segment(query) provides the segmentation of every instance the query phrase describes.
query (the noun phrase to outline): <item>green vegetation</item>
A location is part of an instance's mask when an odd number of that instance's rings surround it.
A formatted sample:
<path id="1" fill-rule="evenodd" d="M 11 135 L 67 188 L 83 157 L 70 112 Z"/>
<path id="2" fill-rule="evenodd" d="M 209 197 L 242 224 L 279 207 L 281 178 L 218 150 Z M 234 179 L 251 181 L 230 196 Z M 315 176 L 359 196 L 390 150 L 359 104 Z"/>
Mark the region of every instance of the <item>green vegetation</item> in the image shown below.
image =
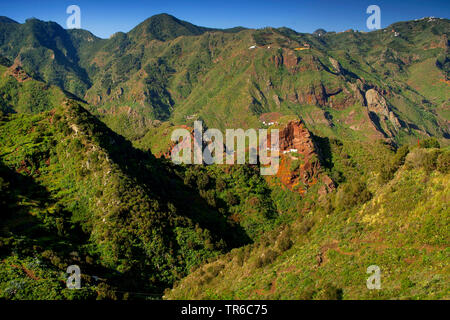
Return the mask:
<path id="1" fill-rule="evenodd" d="M 235 176 L 248 177 L 240 183 L 231 177 L 223 176 L 229 186 L 218 187 L 222 192 L 216 196 L 214 184 L 210 189 L 209 175 L 202 171 L 175 172 L 169 164 L 158 161 L 150 154 L 133 149 L 129 142 L 112 132 L 75 102 L 69 101 L 66 105 L 37 115 L 5 115 L 0 124 L 2 172 L 2 205 L 6 206 L 1 228 L 2 258 L 2 287 L 0 292 L 4 297 L 21 299 L 23 293 L 15 294 L 15 283 L 20 283 L 20 288 L 36 292 L 28 298 L 38 297 L 40 291 L 50 287 L 54 298 L 67 298 L 60 274 L 71 264 L 82 264 L 83 270 L 98 270 L 109 291 L 151 292 L 158 293 L 202 262 L 234 246 L 247 243 L 260 232 L 271 227 L 270 219 L 274 218 L 264 197 L 267 192 L 262 179 L 251 170 L 237 169 Z M 243 215 L 249 205 L 244 198 L 242 204 L 222 202 L 233 193 L 250 197 L 253 215 Z M 43 279 L 42 288 L 28 287 L 30 274 L 38 274 Z M 34 269 L 27 268 L 30 258 L 44 261 Z M 242 215 L 241 222 L 228 219 L 232 214 Z M 199 185 L 190 186 L 194 174 Z M 262 216 L 267 220 L 266 225 L 257 223 Z M 89 288 L 86 297 L 97 297 Z M 92 290 L 97 290 L 100 284 L 92 283 Z M 87 283 L 95 282 L 89 273 Z"/>
<path id="2" fill-rule="evenodd" d="M 0 21 L 0 54 L 11 61 L 20 61 L 23 68 L 32 76 L 67 91 L 88 102 L 92 106 L 88 109 L 115 131 L 132 140 L 139 140 L 149 132 L 154 120 L 169 121 L 175 125 L 190 124 L 193 119 L 202 118 L 207 126 L 223 129 L 227 127 L 257 127 L 262 124 L 257 120 L 261 114 L 269 112 L 301 116 L 316 135 L 367 141 L 387 137 L 397 144 L 411 143 L 431 135 L 447 146 L 449 133 L 445 123 L 449 116 L 445 102 L 449 99 L 448 80 L 448 43 L 449 21 L 445 19 L 422 20 L 396 23 L 383 30 L 367 33 L 357 32 L 327 33 L 320 29 L 321 37 L 316 34 L 302 34 L 286 28 L 265 28 L 258 31 L 239 28 L 221 30 L 199 27 L 166 14 L 161 14 L 148 19 L 128 33 L 117 33 L 109 39 L 100 39 L 85 30 L 65 30 L 54 23 L 30 19 L 25 24 L 13 23 L 8 20 Z M 374 87 L 386 100 L 388 108 L 398 120 L 385 119 L 385 114 L 370 115 L 366 111 L 365 92 Z M 310 45 L 310 49 L 299 51 L 305 44 Z M 256 44 L 258 48 L 248 49 Z M 396 37 L 394 31 L 401 35 Z"/>
<path id="3" fill-rule="evenodd" d="M 0 241 L 0 299 L 299 299 L 449 299 L 448 240 L 449 169 L 450 165 L 449 133 L 448 47 L 449 19 L 436 19 L 396 23 L 386 29 L 367 33 L 355 32 L 302 34 L 285 28 L 215 30 L 196 26 L 165 14 L 148 19 L 128 33 L 118 32 L 109 39 L 100 39 L 85 30 L 65 30 L 55 23 L 31 19 L 22 24 L 0 17 Z M 202 120 L 208 128 L 284 128 L 290 120 L 300 118 L 309 131 L 314 146 L 285 155 L 286 166 L 278 176 L 262 177 L 256 165 L 175 165 L 165 157 L 170 153 L 172 131 L 176 128 L 190 128 L 195 120 Z M 66 289 L 66 266 L 78 264 L 82 271 L 82 290 Z M 366 290 L 367 267 L 374 264 L 382 269 L 382 290 Z M 306 140 L 294 130 L 291 143 Z M 274 118 L 270 127 L 261 121 Z"/>
<path id="4" fill-rule="evenodd" d="M 448 199 L 450 192 L 448 185 L 449 150 L 415 148 L 407 156 L 404 164 L 398 167 L 391 182 L 381 184 L 370 177 L 378 172 L 370 170 L 359 177 L 369 183 L 366 188 L 362 183 L 348 185 L 344 184 L 334 193 L 330 195 L 329 202 L 316 203 L 306 215 L 298 217 L 289 225 L 267 233 L 255 243 L 232 251 L 203 266 L 187 277 L 172 289 L 166 291 L 165 297 L 169 299 L 193 298 L 198 299 L 448 299 L 448 270 L 447 266 L 448 252 L 447 244 L 448 226 Z M 374 264 L 380 266 L 382 289 L 372 291 L 366 289 L 367 267 Z M 207 281 L 198 281 L 206 271 L 220 266 L 223 271 Z M 437 171 L 426 155 L 436 158 L 447 159 L 443 169 Z M 394 164 L 405 151 L 400 151 L 386 159 Z M 368 196 L 367 188 L 372 189 L 374 194 Z M 346 159 L 335 159 L 337 164 Z"/>
<path id="5" fill-rule="evenodd" d="M 13 76 L 8 74 L 7 69 L 4 65 L 0 65 L 0 93 L 0 107 L 2 111 L 6 113 L 11 112 L 16 112 L 37 113 L 51 109 L 61 104 L 66 95 L 57 87 L 48 85 L 42 82 L 30 79 L 23 82 L 18 82 Z"/>

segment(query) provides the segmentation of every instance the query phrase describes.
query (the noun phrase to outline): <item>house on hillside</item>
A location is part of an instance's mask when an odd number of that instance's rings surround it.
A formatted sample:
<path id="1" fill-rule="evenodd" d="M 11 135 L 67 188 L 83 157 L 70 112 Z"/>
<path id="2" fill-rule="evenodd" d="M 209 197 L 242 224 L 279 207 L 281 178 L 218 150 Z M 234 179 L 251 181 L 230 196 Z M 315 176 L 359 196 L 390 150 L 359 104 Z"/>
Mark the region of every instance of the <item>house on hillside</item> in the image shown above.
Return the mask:
<path id="1" fill-rule="evenodd" d="M 292 153 L 297 153 L 298 151 L 298 149 L 288 149 L 290 150 L 285 150 L 284 149 L 283 154 Z"/>
<path id="2" fill-rule="evenodd" d="M 296 51 L 300 51 L 307 50 L 311 49 L 311 45 L 307 43 L 305 43 L 304 42 L 303 47 L 299 47 L 294 49 Z"/>
<path id="3" fill-rule="evenodd" d="M 278 124 L 278 122 L 270 122 L 262 121 L 263 124 L 267 126 L 272 126 L 270 125 Z"/>

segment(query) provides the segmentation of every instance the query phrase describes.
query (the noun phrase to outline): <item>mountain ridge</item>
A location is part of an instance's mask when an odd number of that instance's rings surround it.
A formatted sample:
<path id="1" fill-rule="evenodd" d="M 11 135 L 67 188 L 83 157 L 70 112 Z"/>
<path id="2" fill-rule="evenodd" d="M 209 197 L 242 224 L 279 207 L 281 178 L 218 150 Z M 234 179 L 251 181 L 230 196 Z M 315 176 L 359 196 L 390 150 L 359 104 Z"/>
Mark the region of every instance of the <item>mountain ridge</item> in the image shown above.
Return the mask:
<path id="1" fill-rule="evenodd" d="M 450 20 L 430 19 L 397 23 L 388 28 L 368 33 L 353 31 L 306 34 L 283 28 L 217 30 L 199 27 L 164 14 L 148 19 L 129 33 L 118 32 L 109 39 L 101 39 L 84 30 L 65 30 L 56 23 L 30 19 L 22 25 L 0 18 L 0 208 L 0 299 L 148 299 L 163 298 L 234 299 L 311 299 L 448 298 L 447 250 L 449 146 L 450 130 L 449 49 Z M 256 165 L 175 165 L 170 161 L 171 133 L 177 128 L 192 130 L 193 121 L 202 121 L 205 128 L 279 129 L 281 154 L 278 175 L 262 177 Z M 366 267 L 375 263 L 382 268 L 385 290 L 375 292 L 366 290 Z M 83 290 L 65 289 L 64 271 L 73 263 L 82 267 Z"/>

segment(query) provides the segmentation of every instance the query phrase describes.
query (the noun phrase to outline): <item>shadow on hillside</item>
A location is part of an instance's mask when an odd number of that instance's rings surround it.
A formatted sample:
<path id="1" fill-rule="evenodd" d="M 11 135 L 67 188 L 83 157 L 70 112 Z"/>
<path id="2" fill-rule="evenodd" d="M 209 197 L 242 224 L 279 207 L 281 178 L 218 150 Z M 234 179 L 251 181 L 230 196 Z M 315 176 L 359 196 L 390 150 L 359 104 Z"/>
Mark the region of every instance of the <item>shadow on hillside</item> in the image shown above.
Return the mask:
<path id="1" fill-rule="evenodd" d="M 110 283 L 122 283 L 121 275 L 112 269 L 101 266 L 98 259 L 91 257 L 88 263 L 87 254 L 82 247 L 89 243 L 89 235 L 82 232 L 81 227 L 70 222 L 71 213 L 61 210 L 58 214 L 66 219 L 61 229 L 49 227 L 42 219 L 31 214 L 30 210 L 37 208 L 46 214 L 50 216 L 46 209 L 51 202 L 51 196 L 48 190 L 39 184 L 31 177 L 20 174 L 9 168 L 0 161 L 0 237 L 8 240 L 0 245 L 0 260 L 12 254 L 22 257 L 36 257 L 46 251 L 51 253 L 47 258 L 46 264 L 58 269 L 65 274 L 68 265 L 79 265 L 84 275 L 99 275 Z M 53 213 L 52 216 L 58 213 Z"/>
<path id="2" fill-rule="evenodd" d="M 316 143 L 318 148 L 319 148 L 318 152 L 319 152 L 321 163 L 324 167 L 330 170 L 332 170 L 334 166 L 334 164 L 332 160 L 332 154 L 330 140 L 328 137 L 322 137 L 312 134 L 313 138 L 313 139 Z"/>
<path id="3" fill-rule="evenodd" d="M 0 236 L 26 237 L 34 242 L 39 246 L 45 249 L 50 249 L 65 252 L 69 252 L 74 249 L 68 246 L 70 243 L 70 246 L 84 243 L 88 239 L 88 235 L 84 234 L 79 227 L 69 224 L 71 214 L 58 207 L 51 214 L 45 209 L 51 205 L 51 196 L 47 189 L 35 182 L 32 177 L 20 174 L 4 165 L 1 161 L 0 164 L 0 177 L 2 177 L 0 199 L 0 209 L 2 213 L 2 217 L 0 220 Z M 54 226 L 49 222 L 47 225 L 37 216 L 32 212 L 40 212 L 42 219 L 46 219 L 60 222 L 58 226 Z"/>
<path id="4" fill-rule="evenodd" d="M 247 244 L 251 242 L 250 238 L 242 227 L 238 225 L 230 225 L 227 218 L 210 206 L 200 195 L 198 190 L 187 187 L 176 173 L 172 163 L 164 159 L 158 159 L 150 153 L 134 148 L 132 143 L 110 129 L 101 121 L 80 106 L 76 106 L 76 114 L 80 114 L 81 122 L 95 125 L 89 129 L 101 147 L 106 150 L 112 161 L 128 176 L 146 188 L 150 197 L 160 202 L 162 211 L 170 212 L 167 204 L 171 203 L 175 206 L 177 215 L 190 218 L 194 224 L 210 231 L 214 240 L 225 240 L 229 249 Z M 168 233 L 174 232 L 170 227 L 166 229 Z"/>

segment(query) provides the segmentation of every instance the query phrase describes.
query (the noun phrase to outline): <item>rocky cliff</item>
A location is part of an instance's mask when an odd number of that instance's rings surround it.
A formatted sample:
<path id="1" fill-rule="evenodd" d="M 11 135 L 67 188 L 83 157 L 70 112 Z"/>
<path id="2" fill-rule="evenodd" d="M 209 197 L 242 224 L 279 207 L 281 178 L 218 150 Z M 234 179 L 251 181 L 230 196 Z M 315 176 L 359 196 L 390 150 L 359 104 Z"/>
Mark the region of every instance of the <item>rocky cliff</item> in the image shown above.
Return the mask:
<path id="1" fill-rule="evenodd" d="M 324 194 L 333 190 L 336 187 L 330 177 L 324 173 L 322 168 L 320 151 L 315 142 L 312 135 L 301 120 L 292 120 L 280 132 L 280 152 L 281 156 L 280 167 L 277 175 L 281 182 L 289 189 L 303 194 L 314 185 L 318 183 L 322 184 L 319 188 L 319 193 Z"/>

